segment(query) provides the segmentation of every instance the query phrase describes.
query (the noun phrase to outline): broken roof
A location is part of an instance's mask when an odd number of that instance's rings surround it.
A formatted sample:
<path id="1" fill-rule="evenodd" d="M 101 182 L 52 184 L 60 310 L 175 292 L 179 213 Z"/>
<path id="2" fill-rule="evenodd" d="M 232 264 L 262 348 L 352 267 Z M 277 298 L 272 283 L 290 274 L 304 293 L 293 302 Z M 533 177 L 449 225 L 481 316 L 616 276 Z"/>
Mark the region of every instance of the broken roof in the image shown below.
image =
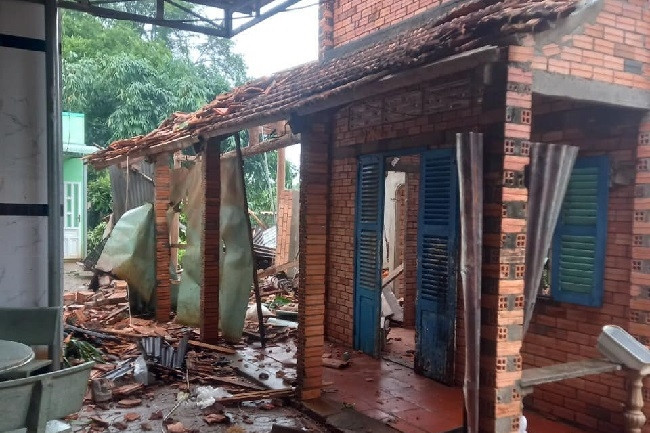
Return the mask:
<path id="1" fill-rule="evenodd" d="M 256 80 L 223 94 L 193 113 L 174 113 L 156 129 L 146 135 L 115 141 L 105 149 L 88 156 L 85 160 L 98 168 L 119 162 L 128 156 L 162 153 L 187 147 L 203 139 L 229 133 L 278 119 L 289 118 L 291 113 L 298 109 L 352 89 L 354 85 L 370 83 L 390 74 L 428 64 L 453 55 L 491 44 L 499 45 L 510 41 L 513 35 L 537 32 L 547 29 L 552 22 L 572 12 L 576 6 L 577 0 L 473 0 L 461 4 L 442 16 L 431 18 L 418 27 L 408 29 L 365 47 L 329 60 L 309 63 Z"/>

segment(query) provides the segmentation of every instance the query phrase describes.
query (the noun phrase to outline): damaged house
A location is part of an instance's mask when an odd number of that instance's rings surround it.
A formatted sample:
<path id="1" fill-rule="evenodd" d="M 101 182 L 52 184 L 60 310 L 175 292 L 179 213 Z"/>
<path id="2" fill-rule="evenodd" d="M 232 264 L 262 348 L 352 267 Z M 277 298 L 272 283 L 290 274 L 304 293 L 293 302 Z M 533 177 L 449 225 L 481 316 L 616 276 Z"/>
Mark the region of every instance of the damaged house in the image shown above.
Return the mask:
<path id="1" fill-rule="evenodd" d="M 86 159 L 97 169 L 145 159 L 153 162 L 156 269 L 155 306 L 158 320 L 167 321 L 171 310 L 169 212 L 173 202 L 172 154 L 191 147 L 200 162 L 193 194 L 198 200 L 195 286 L 188 293 L 205 342 L 218 342 L 220 312 L 230 292 L 218 267 L 222 253 L 219 214 L 230 204 L 224 194 L 226 162 L 238 159 L 222 153 L 220 143 L 240 131 L 279 121 L 286 125 L 280 138 L 241 149 L 244 156 L 301 141 L 300 172 L 298 386 L 300 398 L 307 401 L 322 396 L 324 377 L 323 356 L 329 342 L 378 358 L 386 348 L 381 311 L 382 275 L 403 298 L 402 341 L 411 345 L 412 367 L 423 380 L 457 386 L 466 383 L 466 422 L 472 432 L 520 432 L 523 408 L 591 432 L 644 432 L 647 393 L 642 393 L 641 371 L 616 372 L 624 362 L 604 361 L 596 345 L 604 325 L 616 325 L 648 345 L 649 203 L 650 111 L 650 7 L 646 1 L 600 0 L 591 2 L 522 0 L 446 2 L 321 2 L 321 60 L 259 79 L 220 96 L 193 114 L 175 114 L 150 134 L 116 142 Z M 536 154 L 565 151 L 553 176 L 535 169 Z M 545 213 L 544 205 L 555 207 L 557 224 L 529 234 Z M 472 160 L 474 173 L 458 177 L 465 159 L 480 146 L 485 157 Z M 536 194 L 556 181 L 562 206 Z M 385 231 L 395 232 L 393 245 L 387 245 Z M 468 246 L 477 239 L 483 239 L 479 251 Z M 412 427 L 434 431 L 411 419 Z M 463 407 L 461 390 L 457 392 L 457 407 Z M 461 230 L 476 236 L 464 239 Z M 462 414 L 452 421 L 463 425 Z M 361 379 L 355 387 L 370 386 Z"/>

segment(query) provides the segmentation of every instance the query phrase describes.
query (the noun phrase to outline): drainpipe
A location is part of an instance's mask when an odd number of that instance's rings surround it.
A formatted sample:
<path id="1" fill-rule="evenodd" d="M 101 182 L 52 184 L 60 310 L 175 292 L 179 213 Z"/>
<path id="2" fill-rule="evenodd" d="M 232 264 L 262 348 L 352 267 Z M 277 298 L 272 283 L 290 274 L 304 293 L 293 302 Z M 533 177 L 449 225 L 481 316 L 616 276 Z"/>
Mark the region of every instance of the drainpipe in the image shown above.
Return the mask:
<path id="1" fill-rule="evenodd" d="M 48 248 L 48 307 L 61 307 L 63 303 L 62 282 L 62 247 L 63 237 L 62 214 L 62 152 L 61 129 L 60 90 L 59 24 L 56 0 L 45 0 L 44 7 L 46 51 L 45 73 L 46 85 L 46 106 L 47 114 L 46 125 L 48 222 L 47 226 Z M 63 335 L 62 324 L 58 322 L 55 341 L 50 350 L 50 357 L 53 361 L 53 370 L 57 371 L 60 367 Z"/>

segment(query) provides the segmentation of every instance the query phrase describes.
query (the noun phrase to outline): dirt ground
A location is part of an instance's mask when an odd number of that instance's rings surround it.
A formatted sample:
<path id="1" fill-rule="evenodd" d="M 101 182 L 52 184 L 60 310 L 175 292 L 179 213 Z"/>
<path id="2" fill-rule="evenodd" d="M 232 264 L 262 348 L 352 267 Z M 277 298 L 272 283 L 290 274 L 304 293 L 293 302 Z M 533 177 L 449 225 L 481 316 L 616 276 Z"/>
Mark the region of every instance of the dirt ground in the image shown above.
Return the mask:
<path id="1" fill-rule="evenodd" d="M 64 276 L 63 280 L 65 292 L 69 292 L 85 290 L 92 277 L 92 272 L 88 271 L 84 271 L 82 267 L 75 262 L 66 262 L 64 264 Z"/>
<path id="2" fill-rule="evenodd" d="M 199 433 L 216 432 L 239 433 L 269 433 L 274 424 L 295 428 L 308 432 L 326 433 L 327 429 L 292 407 L 283 406 L 277 401 L 273 403 L 269 400 L 241 403 L 236 406 L 200 409 L 194 397 L 179 404 L 170 416 L 174 423 L 180 422 L 187 432 Z M 90 417 L 102 420 L 109 425 L 102 430 L 111 433 L 120 432 L 165 431 L 160 415 L 151 415 L 161 411 L 163 417 L 168 415 L 177 403 L 178 388 L 166 386 L 156 389 L 151 399 L 144 398 L 141 405 L 131 408 L 119 408 L 116 403 L 111 403 L 107 409 L 102 409 L 93 405 L 85 405 L 77 415 L 77 419 L 67 421 L 71 426 L 73 432 L 86 432 L 94 425 L 93 431 L 98 431 L 97 421 L 93 422 Z M 222 413 L 228 418 L 229 423 L 208 425 L 203 418 L 208 413 Z"/>

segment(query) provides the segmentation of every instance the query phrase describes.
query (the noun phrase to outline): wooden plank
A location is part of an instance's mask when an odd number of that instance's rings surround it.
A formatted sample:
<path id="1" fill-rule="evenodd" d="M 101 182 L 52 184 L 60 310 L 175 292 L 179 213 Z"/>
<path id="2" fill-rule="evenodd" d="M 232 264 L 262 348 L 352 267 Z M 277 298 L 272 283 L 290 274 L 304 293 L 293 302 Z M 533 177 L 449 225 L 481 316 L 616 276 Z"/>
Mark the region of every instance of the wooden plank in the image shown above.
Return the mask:
<path id="1" fill-rule="evenodd" d="M 400 264 L 397 268 L 393 269 L 382 281 L 382 285 L 381 287 L 382 289 L 393 281 L 400 275 L 401 275 L 404 269 L 404 265 Z"/>
<path id="2" fill-rule="evenodd" d="M 336 359 L 328 358 L 322 358 L 322 365 L 329 368 L 338 369 L 342 369 L 349 366 L 349 362 L 344 361 Z"/>
<path id="3" fill-rule="evenodd" d="M 236 354 L 236 350 L 231 348 L 215 345 L 193 340 L 189 340 L 188 343 L 189 346 L 197 347 L 210 350 L 213 350 L 220 353 L 229 354 Z"/>
<path id="4" fill-rule="evenodd" d="M 293 260 L 295 261 L 288 262 L 281 265 L 276 266 L 272 266 L 263 270 L 259 270 L 257 273 L 257 278 L 262 278 L 276 274 L 298 266 L 299 265 L 298 260 Z"/>
<path id="5" fill-rule="evenodd" d="M 265 389 L 259 386 L 260 385 L 251 384 L 236 376 L 222 376 L 206 375 L 202 375 L 202 379 L 204 379 L 223 384 L 231 385 L 239 387 L 262 391 Z"/>
<path id="6" fill-rule="evenodd" d="M 238 394 L 233 396 L 217 400 L 216 403 L 224 405 L 243 402 L 246 401 L 252 401 L 266 399 L 280 398 L 291 397 L 294 393 L 294 389 L 284 389 L 280 390 L 269 390 L 255 391 Z"/>

